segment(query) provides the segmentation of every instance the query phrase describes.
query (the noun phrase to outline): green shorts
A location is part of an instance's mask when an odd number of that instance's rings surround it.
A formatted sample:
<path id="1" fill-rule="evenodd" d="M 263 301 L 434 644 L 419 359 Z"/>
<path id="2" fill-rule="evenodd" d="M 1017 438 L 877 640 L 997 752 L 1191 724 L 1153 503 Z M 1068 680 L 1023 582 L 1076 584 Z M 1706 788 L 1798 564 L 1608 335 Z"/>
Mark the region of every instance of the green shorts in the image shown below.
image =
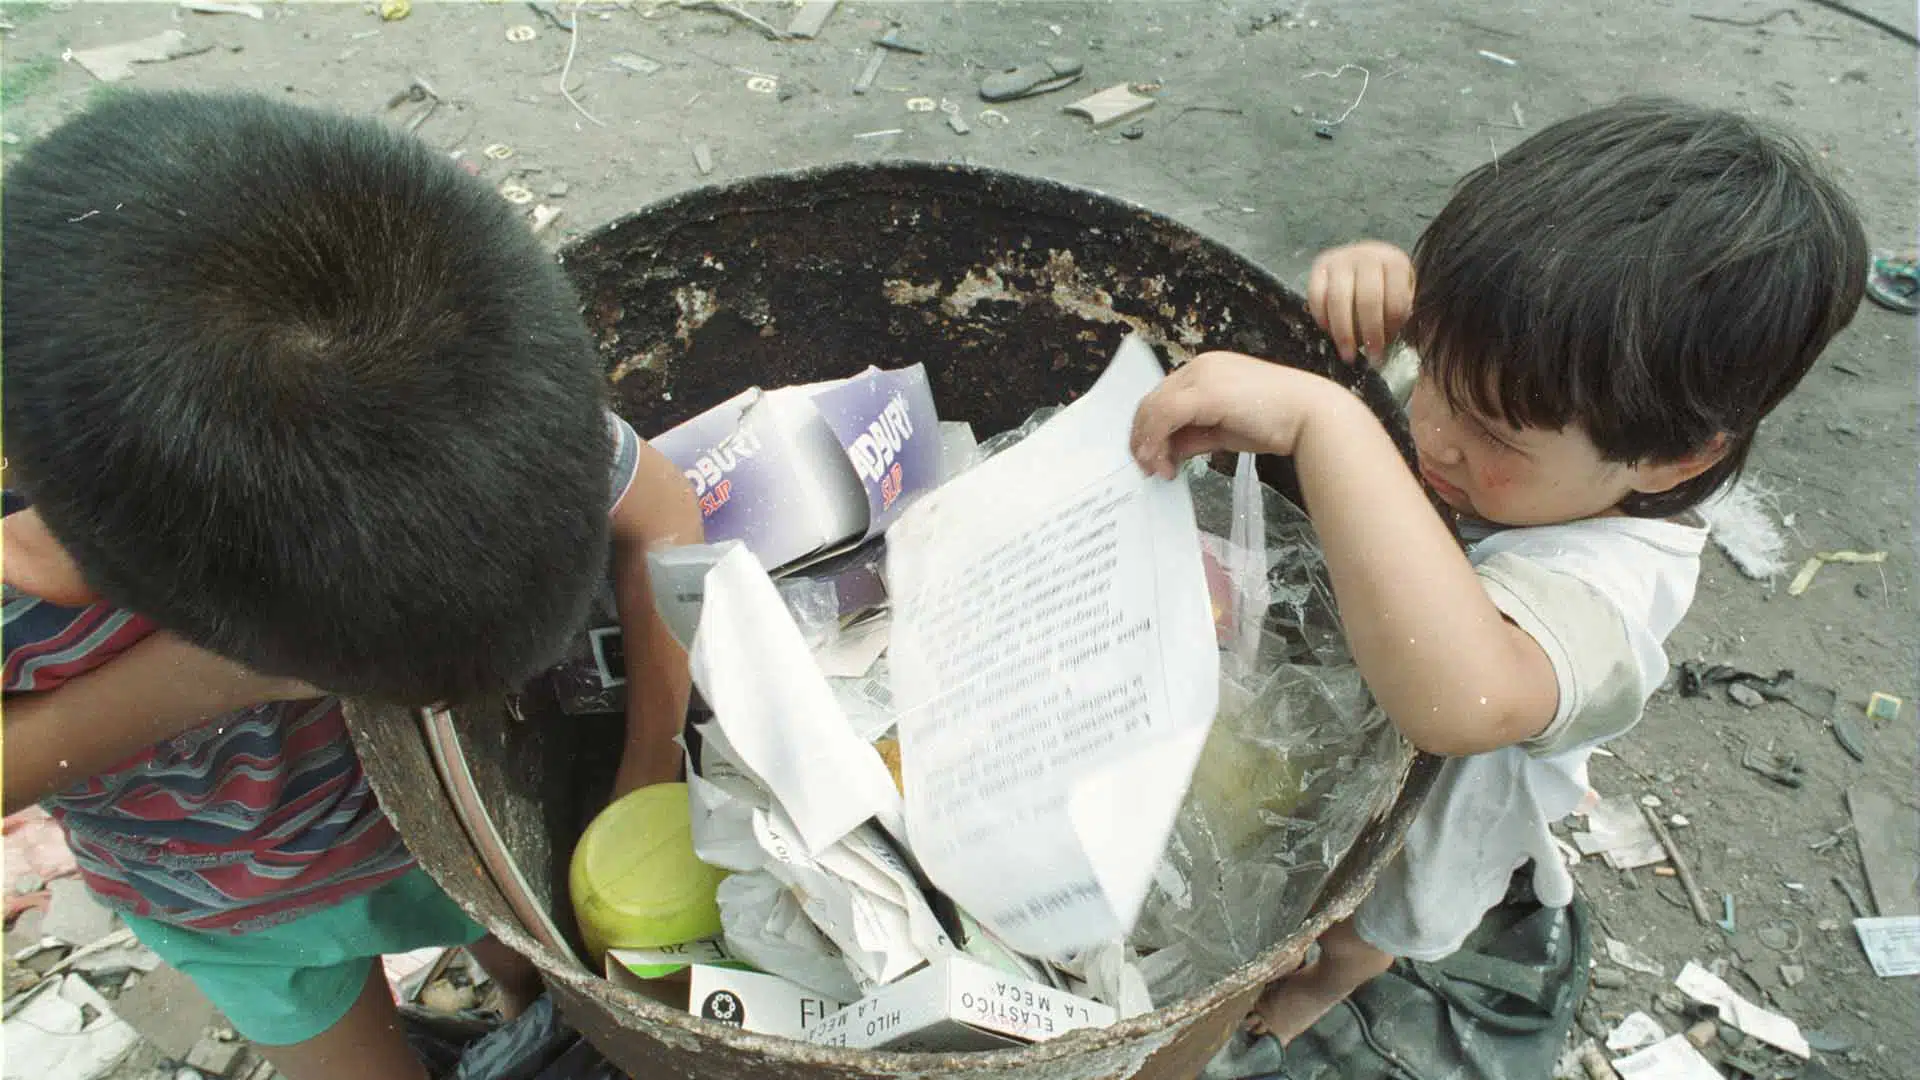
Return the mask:
<path id="1" fill-rule="evenodd" d="M 166 962 L 192 979 L 242 1036 L 261 1045 L 281 1046 L 304 1042 L 331 1029 L 360 997 L 376 958 L 431 946 L 460 947 L 478 941 L 485 933 L 418 867 L 369 893 L 277 927 L 241 934 L 196 931 L 132 916 L 122 916 L 136 937 Z"/>

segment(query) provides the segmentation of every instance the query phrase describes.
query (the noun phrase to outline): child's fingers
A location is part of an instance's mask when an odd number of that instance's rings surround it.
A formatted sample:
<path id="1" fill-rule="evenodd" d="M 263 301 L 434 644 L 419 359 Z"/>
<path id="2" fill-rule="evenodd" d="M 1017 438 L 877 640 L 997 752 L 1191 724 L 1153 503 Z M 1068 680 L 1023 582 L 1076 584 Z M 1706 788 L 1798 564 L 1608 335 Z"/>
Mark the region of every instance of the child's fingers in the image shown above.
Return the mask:
<path id="1" fill-rule="evenodd" d="M 1327 302 L 1327 330 L 1335 344 L 1337 352 L 1342 360 L 1351 361 L 1354 357 L 1354 273 L 1347 268 L 1330 275 Z"/>
<path id="2" fill-rule="evenodd" d="M 1384 352 L 1386 304 L 1386 278 L 1384 268 L 1373 263 L 1356 268 L 1354 304 L 1358 342 L 1363 353 L 1369 358 L 1377 361 Z"/>
<path id="3" fill-rule="evenodd" d="M 1415 292 L 1413 269 L 1411 262 L 1399 259 L 1386 265 L 1385 298 L 1386 322 L 1385 332 L 1387 342 L 1396 338 L 1410 314 Z"/>
<path id="4" fill-rule="evenodd" d="M 1307 295 L 1309 310 L 1316 323 L 1324 330 L 1327 326 L 1328 292 L 1331 273 L 1326 260 L 1323 256 L 1313 264 L 1310 275 Z"/>
<path id="5" fill-rule="evenodd" d="M 1130 447 L 1137 463 L 1149 474 L 1164 477 L 1172 474 L 1171 445 L 1173 437 L 1186 423 L 1185 418 L 1191 411 L 1190 394 L 1182 394 L 1184 382 L 1181 371 L 1176 371 L 1142 401 L 1136 412 L 1130 436 Z"/>

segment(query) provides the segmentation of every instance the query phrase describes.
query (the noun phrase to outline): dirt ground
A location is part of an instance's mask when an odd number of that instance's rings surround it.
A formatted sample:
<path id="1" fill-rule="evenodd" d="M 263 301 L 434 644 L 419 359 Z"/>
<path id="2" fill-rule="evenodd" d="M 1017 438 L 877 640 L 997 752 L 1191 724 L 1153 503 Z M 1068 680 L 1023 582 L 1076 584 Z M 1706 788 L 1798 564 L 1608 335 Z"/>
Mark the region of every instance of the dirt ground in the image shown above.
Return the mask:
<path id="1" fill-rule="evenodd" d="M 0 80 L 6 160 L 108 88 L 62 54 L 181 28 L 197 54 L 139 67 L 118 87 L 249 88 L 304 102 L 376 114 L 417 75 L 443 100 L 417 134 L 564 213 L 547 235 L 556 242 L 683 189 L 771 170 L 876 157 L 961 160 L 1084 184 L 1159 210 L 1222 241 L 1298 285 L 1319 248 L 1368 236 L 1410 245 L 1455 178 L 1550 122 L 1628 92 L 1665 92 L 1783 122 L 1815 146 L 1856 199 L 1876 247 L 1909 247 L 1916 231 L 1915 49 L 1817 4 L 1784 0 L 1661 0 L 1633 5 L 1512 2 L 1330 4 L 1221 1 L 1183 3 L 843 3 L 816 40 L 777 42 L 726 16 L 655 2 L 586 5 L 577 39 L 525 3 L 416 3 L 406 19 L 383 23 L 370 4 L 264 4 L 265 19 L 180 13 L 165 4 L 4 5 Z M 1876 979 L 1854 937 L 1838 879 L 1866 888 L 1854 837 L 1814 850 L 1848 821 L 1845 792 L 1856 785 L 1915 807 L 1915 320 L 1869 306 L 1766 429 L 1751 469 L 1786 524 L 1792 559 L 1832 548 L 1888 553 L 1884 565 L 1828 566 L 1802 596 L 1788 596 L 1785 579 L 1756 582 L 1710 551 L 1697 602 L 1669 652 L 1767 673 L 1783 668 L 1835 689 L 1867 740 L 1864 763 L 1847 756 L 1826 726 L 1789 707 L 1661 695 L 1638 730 L 1594 766 L 1595 785 L 1607 794 L 1657 797 L 1691 823 L 1674 831 L 1719 916 L 1722 894 L 1733 897 L 1736 932 L 1698 923 L 1672 880 L 1587 862 L 1577 874 L 1610 933 L 1663 963 L 1667 979 L 1628 972 L 1624 987 L 1597 990 L 1583 1023 L 1596 1029 L 1654 1002 L 1686 960 L 1726 960 L 1733 987 L 1822 1033 L 1831 1075 L 1885 1080 L 1915 1076 L 1920 1054 L 1920 979 Z M 999 107 L 1005 123 L 984 116 L 974 88 L 987 71 L 1055 52 L 1082 58 L 1088 75 L 1071 90 Z M 1114 83 L 1161 83 L 1158 105 L 1137 120 L 1098 131 L 1060 106 Z M 876 38 L 893 19 L 925 55 L 889 53 L 869 94 L 851 93 Z M 1796 754 L 1805 783 L 1788 790 L 1740 766 L 1748 745 Z M 1897 722 L 1872 724 L 1859 712 L 1872 690 L 1907 699 Z M 941 112 L 909 111 L 915 97 L 955 102 L 973 130 L 956 135 Z M 1860 0 L 1861 8 L 1911 30 L 1914 10 L 1894 0 Z M 783 27 L 791 6 L 757 2 L 746 6 Z M 651 74 L 612 63 L 622 53 L 658 63 Z M 1784 986 L 1781 964 L 1804 968 L 1804 982 Z M 559 91 L 568 55 L 575 108 Z M 1344 117 L 1325 139 L 1315 121 Z"/>

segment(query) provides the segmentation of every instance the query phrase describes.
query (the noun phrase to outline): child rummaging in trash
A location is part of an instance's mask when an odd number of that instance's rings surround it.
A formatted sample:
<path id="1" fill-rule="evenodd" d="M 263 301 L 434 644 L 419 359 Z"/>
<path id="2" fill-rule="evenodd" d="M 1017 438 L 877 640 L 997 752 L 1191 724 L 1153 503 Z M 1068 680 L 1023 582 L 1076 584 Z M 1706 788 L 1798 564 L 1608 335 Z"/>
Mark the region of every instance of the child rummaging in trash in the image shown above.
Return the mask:
<path id="1" fill-rule="evenodd" d="M 675 778 L 689 681 L 684 660 L 648 598 L 647 546 L 699 541 L 699 515 L 680 473 L 607 412 L 605 382 L 574 296 L 554 262 L 499 196 L 430 149 L 381 125 L 245 96 L 117 95 L 54 131 L 9 169 L 4 214 L 4 421 L 9 470 L 5 528 L 5 806 L 42 799 L 66 830 L 86 883 L 151 949 L 190 977 L 289 1080 L 415 1080 L 427 1074 L 408 1046 L 377 957 L 421 947 L 470 945 L 516 1008 L 540 993 L 532 966 L 489 938 L 417 866 L 370 790 L 334 693 L 409 704 L 466 701 L 507 691 L 557 657 L 612 563 L 634 685 L 620 787 Z"/>
<path id="2" fill-rule="evenodd" d="M 1798 146 L 1737 115 L 1661 100 L 1628 100 L 1555 124 L 1466 178 L 1409 255 L 1380 242 L 1326 251 L 1312 268 L 1309 305 L 1344 357 L 1381 357 L 1397 335 L 1424 364 L 1408 406 L 1422 481 L 1458 514 L 1470 550 L 1464 555 L 1377 421 L 1353 394 L 1316 375 L 1234 354 L 1203 354 L 1173 373 L 1138 409 L 1133 450 L 1145 470 L 1168 476 L 1182 459 L 1220 449 L 1292 456 L 1356 661 L 1377 699 L 1409 742 L 1448 759 L 1404 846 L 1355 915 L 1321 937 L 1319 958 L 1267 988 L 1249 1025 L 1286 1043 L 1398 957 L 1434 961 L 1456 951 L 1529 859 L 1536 895 L 1555 907 L 1571 901 L 1573 884 L 1546 830 L 1583 800 L 1592 750 L 1632 728 L 1669 668 L 1662 646 L 1693 598 L 1706 531 L 1693 510 L 1741 470 L 1759 427 L 1856 313 L 1868 249 L 1850 202 Z"/>

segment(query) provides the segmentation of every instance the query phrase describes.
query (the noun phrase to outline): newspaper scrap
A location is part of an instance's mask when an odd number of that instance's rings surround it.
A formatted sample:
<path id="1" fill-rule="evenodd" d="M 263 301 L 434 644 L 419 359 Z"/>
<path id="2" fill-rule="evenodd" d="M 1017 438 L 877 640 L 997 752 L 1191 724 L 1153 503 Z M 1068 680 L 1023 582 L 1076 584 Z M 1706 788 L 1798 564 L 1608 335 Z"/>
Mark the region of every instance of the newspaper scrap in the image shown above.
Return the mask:
<path id="1" fill-rule="evenodd" d="M 1623 871 L 1666 861 L 1666 852 L 1653 833 L 1638 805 L 1629 798 L 1611 797 L 1600 799 L 1587 814 L 1588 831 L 1573 833 L 1574 843 L 1582 855 L 1601 854 L 1613 869 Z"/>
<path id="2" fill-rule="evenodd" d="M 1659 1042 L 1668 1036 L 1662 1026 L 1645 1012 L 1636 1011 L 1624 1018 L 1607 1036 L 1605 1045 L 1609 1051 L 1617 1053 L 1636 1051 Z"/>
<path id="3" fill-rule="evenodd" d="M 1722 1074 L 1682 1035 L 1674 1035 L 1628 1057 L 1616 1059 L 1612 1063 L 1621 1080 L 1724 1080 Z"/>
<path id="4" fill-rule="evenodd" d="M 1728 984 L 1695 963 L 1689 962 L 1675 981 L 1676 988 L 1695 1000 L 1718 1008 L 1721 1019 L 1749 1036 L 1804 1059 L 1811 1057 L 1811 1048 L 1794 1021 L 1760 1007 L 1740 996 Z"/>
<path id="5" fill-rule="evenodd" d="M 1135 922 L 1216 710 L 1220 662 L 1186 477 L 1165 481 L 1145 476 L 1131 457 L 1128 440 L 1135 407 L 1165 375 L 1150 346 L 1131 335 L 1095 387 L 1028 437 L 925 496 L 905 512 L 888 535 L 894 630 L 888 657 L 899 718 L 908 837 L 929 879 L 1012 947 L 1037 956 L 1057 957 L 1124 937 Z"/>
<path id="6" fill-rule="evenodd" d="M 877 818 L 896 836 L 902 833 L 900 795 L 881 757 L 855 733 L 773 583 L 748 547 L 736 546 L 717 561 L 706 577 L 704 598 L 690 656 L 692 675 L 734 760 L 775 799 L 793 823 L 808 855 L 818 855 L 862 823 Z"/>
<path id="7" fill-rule="evenodd" d="M 1855 919 L 1853 924 L 1876 975 L 1883 978 L 1920 975 L 1920 916 L 1904 916 Z"/>

